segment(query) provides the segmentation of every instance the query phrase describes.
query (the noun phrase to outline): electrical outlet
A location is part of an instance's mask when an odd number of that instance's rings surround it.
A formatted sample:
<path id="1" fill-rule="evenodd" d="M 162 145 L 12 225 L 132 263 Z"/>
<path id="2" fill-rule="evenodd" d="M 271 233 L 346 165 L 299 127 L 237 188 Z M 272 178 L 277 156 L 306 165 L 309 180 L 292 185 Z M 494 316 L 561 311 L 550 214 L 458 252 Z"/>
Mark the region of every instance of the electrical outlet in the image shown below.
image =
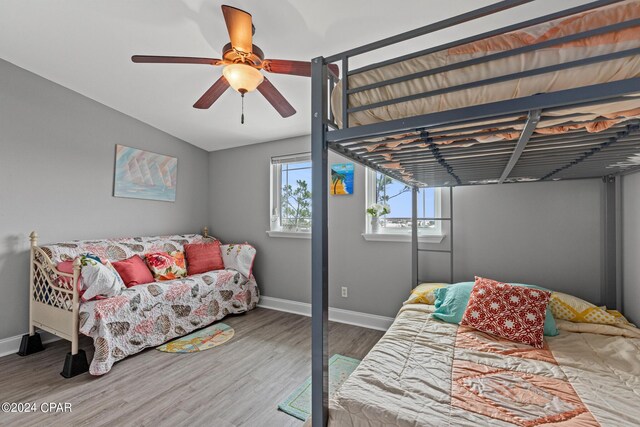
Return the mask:
<path id="1" fill-rule="evenodd" d="M 343 298 L 347 298 L 348 296 L 348 288 L 344 286 L 341 289 L 341 295 Z"/>

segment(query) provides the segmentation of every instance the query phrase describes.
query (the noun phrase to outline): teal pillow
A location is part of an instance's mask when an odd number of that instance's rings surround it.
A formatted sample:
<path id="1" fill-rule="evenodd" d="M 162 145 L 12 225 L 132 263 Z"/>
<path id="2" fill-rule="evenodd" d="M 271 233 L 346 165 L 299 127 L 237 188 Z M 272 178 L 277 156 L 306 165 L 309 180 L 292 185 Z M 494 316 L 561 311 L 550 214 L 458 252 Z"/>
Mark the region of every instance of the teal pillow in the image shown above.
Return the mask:
<path id="1" fill-rule="evenodd" d="M 472 289 L 475 283 L 473 282 L 461 282 L 433 291 L 436 297 L 435 306 L 436 309 L 432 316 L 440 320 L 450 323 L 459 324 L 461 321 L 469 300 Z M 544 336 L 557 336 L 558 332 L 554 318 L 550 310 L 549 306 L 547 306 L 544 327 Z M 514 283 L 510 284 L 516 286 L 522 286 L 547 291 L 547 289 L 538 286 Z"/>

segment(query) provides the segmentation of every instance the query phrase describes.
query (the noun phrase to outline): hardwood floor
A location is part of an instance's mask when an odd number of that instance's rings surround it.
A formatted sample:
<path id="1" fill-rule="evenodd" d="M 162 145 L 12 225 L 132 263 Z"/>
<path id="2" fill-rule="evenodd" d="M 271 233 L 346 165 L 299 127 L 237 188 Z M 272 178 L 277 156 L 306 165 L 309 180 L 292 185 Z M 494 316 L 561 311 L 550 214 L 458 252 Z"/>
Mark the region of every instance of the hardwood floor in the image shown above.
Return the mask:
<path id="1" fill-rule="evenodd" d="M 118 362 L 107 375 L 100 377 L 84 374 L 68 380 L 60 376 L 63 360 L 70 347 L 66 340 L 48 344 L 45 351 L 25 357 L 13 355 L 0 358 L 0 402 L 36 402 L 38 408 L 44 402 L 71 403 L 73 412 L 50 414 L 40 412 L 28 414 L 0 413 L 0 425 L 39 426 L 211 426 L 220 427 L 243 426 L 301 426 L 302 422 L 277 410 L 277 405 L 310 375 L 311 318 L 259 308 L 245 314 L 227 317 L 221 321 L 235 328 L 235 338 L 221 346 L 202 352 L 186 354 L 165 353 L 149 349 Z M 343 324 L 330 323 L 330 355 L 338 353 L 361 360 L 384 333 L 382 332 Z M 85 336 L 80 344 L 91 358 L 93 351 L 91 341 Z"/>

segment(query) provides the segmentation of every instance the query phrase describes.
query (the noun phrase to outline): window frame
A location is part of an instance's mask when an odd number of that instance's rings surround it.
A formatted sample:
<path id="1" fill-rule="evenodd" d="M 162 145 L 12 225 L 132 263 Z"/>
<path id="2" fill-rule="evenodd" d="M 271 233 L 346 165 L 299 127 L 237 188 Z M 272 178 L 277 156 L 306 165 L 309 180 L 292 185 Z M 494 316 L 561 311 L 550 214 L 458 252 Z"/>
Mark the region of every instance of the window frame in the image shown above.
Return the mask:
<path id="1" fill-rule="evenodd" d="M 303 152 L 292 154 L 272 157 L 270 161 L 270 191 L 269 230 L 266 232 L 272 237 L 281 237 L 310 238 L 311 234 L 311 226 L 307 229 L 288 229 L 282 226 L 282 169 L 283 164 L 307 163 L 311 161 L 311 152 Z"/>
<path id="2" fill-rule="evenodd" d="M 377 233 L 372 233 L 371 226 L 371 216 L 366 213 L 366 209 L 375 202 L 376 196 L 376 181 L 378 171 L 367 167 L 366 174 L 365 221 L 365 231 L 362 236 L 367 240 L 382 241 L 410 241 L 411 232 L 411 228 L 405 229 L 386 229 L 382 226 Z M 439 243 L 444 237 L 442 221 L 435 221 L 435 227 L 427 229 L 423 228 L 418 230 L 418 235 L 421 242 L 434 243 Z M 433 187 L 435 191 L 434 198 L 434 217 L 438 218 L 442 216 L 442 192 L 440 187 Z"/>

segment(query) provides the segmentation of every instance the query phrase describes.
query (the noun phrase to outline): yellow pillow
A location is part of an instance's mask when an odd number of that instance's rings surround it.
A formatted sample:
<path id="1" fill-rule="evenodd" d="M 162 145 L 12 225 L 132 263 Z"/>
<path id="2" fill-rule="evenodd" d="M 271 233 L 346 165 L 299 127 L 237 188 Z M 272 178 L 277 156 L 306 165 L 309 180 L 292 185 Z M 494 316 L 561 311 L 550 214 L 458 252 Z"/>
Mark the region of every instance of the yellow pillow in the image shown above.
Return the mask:
<path id="1" fill-rule="evenodd" d="M 418 286 L 412 290 L 411 294 L 408 300 L 402 304 L 425 304 L 432 305 L 435 303 L 435 299 L 434 290 L 448 286 L 448 284 L 444 283 L 423 283 Z"/>
<path id="2" fill-rule="evenodd" d="M 630 323 L 620 313 L 614 310 L 607 310 L 590 303 L 574 296 L 558 292 L 553 292 L 550 299 L 549 305 L 554 318 L 579 323 L 610 324 L 616 324 L 621 323 L 626 324 Z"/>
<path id="3" fill-rule="evenodd" d="M 632 325 L 619 311 L 615 310 L 605 310 L 614 317 L 616 318 L 618 324 L 619 323 L 620 323 L 628 325 Z"/>

